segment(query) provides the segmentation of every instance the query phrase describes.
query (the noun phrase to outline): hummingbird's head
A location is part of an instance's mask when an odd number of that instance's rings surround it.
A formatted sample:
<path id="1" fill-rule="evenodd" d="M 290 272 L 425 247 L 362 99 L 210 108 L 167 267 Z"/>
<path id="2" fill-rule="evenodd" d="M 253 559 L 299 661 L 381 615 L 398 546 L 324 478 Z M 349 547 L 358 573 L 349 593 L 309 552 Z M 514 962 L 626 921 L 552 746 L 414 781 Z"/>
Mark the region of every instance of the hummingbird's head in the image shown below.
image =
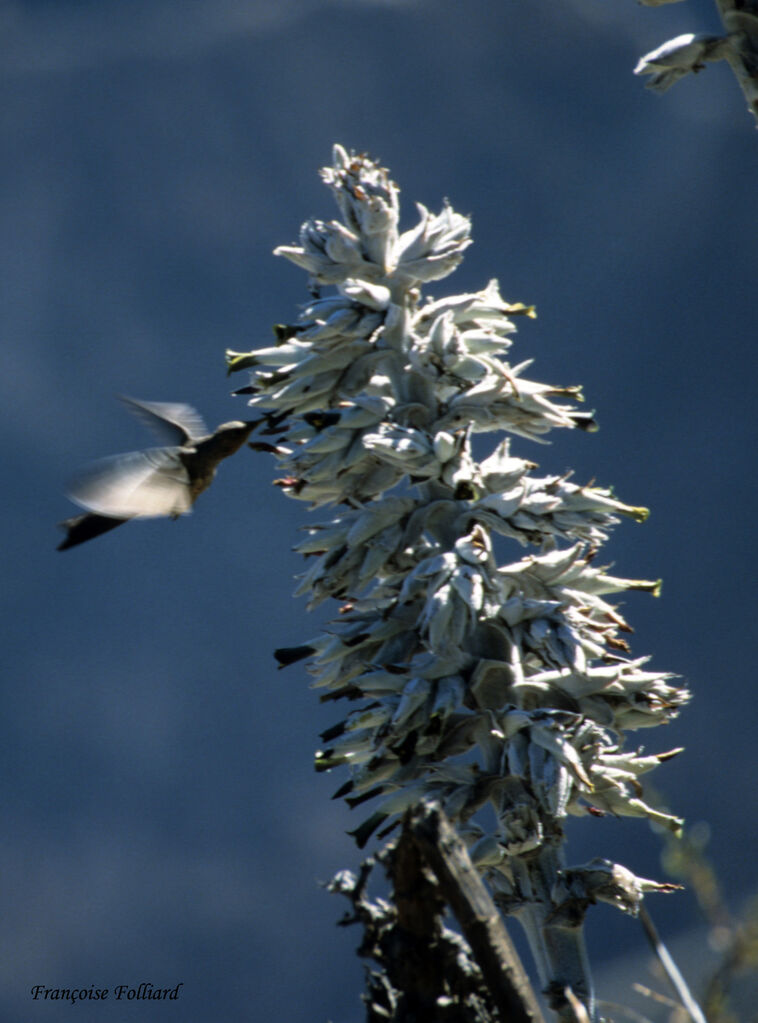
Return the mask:
<path id="1" fill-rule="evenodd" d="M 245 442 L 258 422 L 232 421 L 220 425 L 215 432 L 215 440 L 222 457 L 226 457 L 236 452 Z"/>

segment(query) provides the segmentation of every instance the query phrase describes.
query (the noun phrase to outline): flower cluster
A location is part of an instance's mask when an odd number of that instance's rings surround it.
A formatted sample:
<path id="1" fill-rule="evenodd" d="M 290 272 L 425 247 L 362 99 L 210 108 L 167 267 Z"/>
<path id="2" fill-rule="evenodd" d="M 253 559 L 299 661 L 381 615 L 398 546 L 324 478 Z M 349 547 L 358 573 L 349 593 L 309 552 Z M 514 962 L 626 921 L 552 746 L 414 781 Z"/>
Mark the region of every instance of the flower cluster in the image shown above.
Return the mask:
<path id="1" fill-rule="evenodd" d="M 705 68 L 707 62 L 726 60 L 744 95 L 751 113 L 758 119 L 758 0 L 714 0 L 724 28 L 724 34 L 686 33 L 669 40 L 642 57 L 634 69 L 635 75 L 649 75 L 647 87 L 662 94 L 679 80 L 691 73 L 697 73 Z M 645 5 L 656 6 L 678 0 L 640 0 Z"/>
<path id="2" fill-rule="evenodd" d="M 676 830 L 682 822 L 644 802 L 639 777 L 678 751 L 652 755 L 623 750 L 623 732 L 668 722 L 688 697 L 670 675 L 646 669 L 646 658 L 632 658 L 625 637 L 631 630 L 608 596 L 633 588 L 658 593 L 658 581 L 619 579 L 597 562 L 597 553 L 621 515 L 643 522 L 647 510 L 623 503 L 608 488 L 574 483 L 567 476 L 535 475 L 536 463 L 512 455 L 507 437 L 478 462 L 473 455 L 473 434 L 503 432 L 539 442 L 553 429 L 595 429 L 593 416 L 577 407 L 579 388 L 545 385 L 524 376 L 531 362 L 508 361 L 516 317 L 534 317 L 533 308 L 504 301 L 494 280 L 478 293 L 423 301 L 420 287 L 454 271 L 470 241 L 470 222 L 448 207 L 436 216 L 420 205 L 417 227 L 399 232 L 398 190 L 379 164 L 335 146 L 333 166 L 322 172 L 341 211 L 342 221 L 307 221 L 297 244 L 276 250 L 309 272 L 314 297 L 295 325 L 277 327 L 274 346 L 227 356 L 230 370 L 251 369 L 250 404 L 261 412 L 260 425 L 277 443 L 260 445 L 277 454 L 284 492 L 328 513 L 310 525 L 297 548 L 310 562 L 298 588 L 313 607 L 330 597 L 340 602 L 338 618 L 325 632 L 302 646 L 276 652 L 283 665 L 305 656 L 323 700 L 343 701 L 349 710 L 323 737 L 315 765 L 325 771 L 346 764 L 351 775 L 338 792 L 354 807 L 376 799 L 374 810 L 354 832 L 359 844 L 390 829 L 405 809 L 422 800 L 436 800 L 459 829 L 505 910 L 519 914 L 530 933 L 545 987 L 559 979 L 590 1000 L 588 988 L 548 937 L 566 890 L 576 891 L 579 877 L 599 877 L 597 864 L 564 872 L 562 822 L 567 814 L 643 816 Z M 336 285 L 336 295 L 320 296 L 323 285 Z"/>
<path id="3" fill-rule="evenodd" d="M 675 37 L 641 58 L 634 70 L 635 75 L 646 74 L 652 75 L 647 83 L 647 87 L 659 92 L 666 91 L 681 78 L 690 73 L 696 73 L 704 68 L 706 62 L 724 59 L 728 42 L 724 37 L 702 34 L 689 33 Z"/>

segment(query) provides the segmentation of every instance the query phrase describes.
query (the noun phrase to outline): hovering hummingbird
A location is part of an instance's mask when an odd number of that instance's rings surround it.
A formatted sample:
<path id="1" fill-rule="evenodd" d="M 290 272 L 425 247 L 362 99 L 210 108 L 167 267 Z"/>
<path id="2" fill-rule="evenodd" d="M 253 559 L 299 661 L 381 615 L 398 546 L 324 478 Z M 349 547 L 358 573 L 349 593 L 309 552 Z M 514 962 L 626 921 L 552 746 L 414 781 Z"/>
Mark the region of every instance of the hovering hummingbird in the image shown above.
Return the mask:
<path id="1" fill-rule="evenodd" d="M 100 459 L 82 473 L 69 490 L 68 497 L 88 511 L 84 514 L 70 518 L 61 523 L 67 534 L 57 549 L 65 550 L 94 538 L 132 519 L 163 516 L 174 518 L 189 512 L 197 498 L 212 482 L 218 465 L 223 459 L 235 453 L 246 441 L 257 422 L 234 421 L 222 424 L 210 434 L 201 417 L 192 407 L 183 404 L 145 402 L 123 397 L 128 407 L 169 445 Z"/>

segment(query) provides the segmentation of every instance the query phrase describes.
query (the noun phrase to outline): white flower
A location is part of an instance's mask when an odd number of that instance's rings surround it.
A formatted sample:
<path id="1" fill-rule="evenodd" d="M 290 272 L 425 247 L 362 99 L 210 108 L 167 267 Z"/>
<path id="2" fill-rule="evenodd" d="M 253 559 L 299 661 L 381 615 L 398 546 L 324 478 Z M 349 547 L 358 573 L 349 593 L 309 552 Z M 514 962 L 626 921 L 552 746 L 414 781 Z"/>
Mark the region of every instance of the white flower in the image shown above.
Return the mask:
<path id="1" fill-rule="evenodd" d="M 634 69 L 636 75 L 647 74 L 652 75 L 646 86 L 658 92 L 664 92 L 682 77 L 691 72 L 697 73 L 705 67 L 705 62 L 717 60 L 722 58 L 729 43 L 725 37 L 711 35 L 687 33 L 674 38 L 642 57 Z"/>

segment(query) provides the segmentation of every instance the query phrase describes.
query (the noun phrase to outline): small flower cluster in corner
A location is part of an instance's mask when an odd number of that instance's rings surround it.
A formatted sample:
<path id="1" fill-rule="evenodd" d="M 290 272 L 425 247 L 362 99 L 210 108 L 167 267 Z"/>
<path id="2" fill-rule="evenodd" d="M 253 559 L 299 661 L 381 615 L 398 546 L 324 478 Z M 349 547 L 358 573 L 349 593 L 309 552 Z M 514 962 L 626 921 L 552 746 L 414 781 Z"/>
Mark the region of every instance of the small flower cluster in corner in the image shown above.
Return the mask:
<path id="1" fill-rule="evenodd" d="M 323 511 L 296 549 L 309 560 L 297 592 L 308 595 L 310 609 L 331 597 L 340 603 L 338 619 L 315 640 L 276 653 L 282 665 L 306 657 L 322 699 L 345 705 L 344 715 L 324 736 L 316 769 L 348 768 L 349 778 L 338 791 L 353 808 L 371 802 L 374 808 L 354 832 L 359 845 L 386 834 L 409 806 L 434 799 L 456 826 L 504 913 L 516 915 L 526 929 L 543 984 L 560 1015 L 567 986 L 594 1013 L 582 933 L 584 910 L 600 899 L 635 913 L 644 891 L 668 889 L 602 859 L 569 869 L 564 862 L 563 822 L 568 814 L 598 818 L 608 814 L 647 818 L 676 831 L 682 822 L 644 802 L 640 777 L 679 750 L 655 754 L 624 748 L 624 732 L 668 723 L 689 697 L 685 688 L 628 651 L 628 624 L 608 597 L 633 588 L 657 594 L 659 582 L 615 577 L 598 560 L 598 552 L 621 515 L 643 522 L 647 510 L 623 503 L 607 488 L 573 483 L 567 475 L 537 475 L 535 463 L 511 453 L 509 437 L 496 441 L 483 461 L 473 457 L 472 435 L 494 433 L 541 441 L 553 429 L 593 430 L 594 418 L 577 407 L 579 388 L 544 385 L 525 376 L 531 361 L 508 360 L 517 318 L 534 318 L 533 308 L 503 300 L 495 280 L 478 292 L 434 299 L 422 295 L 422 287 L 453 272 L 470 242 L 470 221 L 447 206 L 436 216 L 419 204 L 417 226 L 400 233 L 397 187 L 378 163 L 335 146 L 333 164 L 321 173 L 339 205 L 341 221 L 308 220 L 297 244 L 276 250 L 309 273 L 313 296 L 296 324 L 276 328 L 276 344 L 250 352 L 226 354 L 230 371 L 251 369 L 250 403 L 260 414 L 259 426 L 277 441 L 259 445 L 277 455 L 283 492 Z"/>
<path id="2" fill-rule="evenodd" d="M 725 31 L 724 35 L 697 33 L 686 33 L 669 40 L 640 59 L 633 72 L 638 75 L 650 75 L 647 86 L 656 92 L 664 92 L 684 76 L 703 70 L 707 62 L 726 60 L 742 90 L 752 114 L 758 121 L 758 0 L 715 0 Z M 640 0 L 644 5 L 657 6 L 679 0 Z"/>

